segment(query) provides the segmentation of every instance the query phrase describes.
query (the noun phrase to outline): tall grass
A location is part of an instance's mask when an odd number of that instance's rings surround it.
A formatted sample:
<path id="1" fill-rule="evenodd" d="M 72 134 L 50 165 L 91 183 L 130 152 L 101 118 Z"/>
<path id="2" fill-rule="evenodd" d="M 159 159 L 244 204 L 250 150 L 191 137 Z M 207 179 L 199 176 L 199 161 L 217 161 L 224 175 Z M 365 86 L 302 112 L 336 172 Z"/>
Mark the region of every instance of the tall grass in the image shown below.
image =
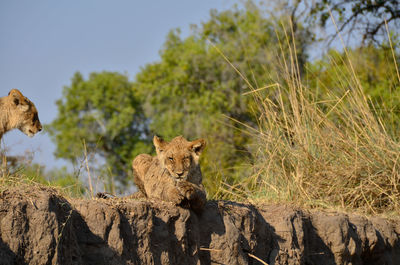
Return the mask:
<path id="1" fill-rule="evenodd" d="M 61 195 L 68 197 L 81 197 L 86 193 L 88 193 L 83 184 L 77 177 L 67 172 L 66 168 L 63 168 L 55 170 L 45 171 L 45 167 L 38 164 L 35 164 L 30 161 L 28 157 L 8 157 L 1 153 L 0 154 L 0 192 L 10 188 L 13 188 L 17 187 L 23 189 L 29 189 L 30 186 L 43 187 L 47 187 L 57 191 Z"/>
<path id="2" fill-rule="evenodd" d="M 350 59 L 346 62 L 348 73 L 338 72 L 334 78 L 338 78 L 341 85 L 335 93 L 326 92 L 322 101 L 314 89 L 310 89 L 301 78 L 295 52 L 297 48 L 291 44 L 288 60 L 282 55 L 281 62 L 283 79 L 272 84 L 277 89 L 273 97 L 266 97 L 262 89 L 250 87 L 251 91 L 244 96 L 252 95 L 257 103 L 258 129 L 247 127 L 246 132 L 254 138 L 253 153 L 256 160 L 252 167 L 253 176 L 230 188 L 229 197 L 239 199 L 247 198 L 253 201 L 263 201 L 294 202 L 302 205 L 359 210 L 366 213 L 400 212 L 400 144 L 391 137 L 385 128 L 385 123 L 379 116 L 365 94 L 357 77 Z"/>

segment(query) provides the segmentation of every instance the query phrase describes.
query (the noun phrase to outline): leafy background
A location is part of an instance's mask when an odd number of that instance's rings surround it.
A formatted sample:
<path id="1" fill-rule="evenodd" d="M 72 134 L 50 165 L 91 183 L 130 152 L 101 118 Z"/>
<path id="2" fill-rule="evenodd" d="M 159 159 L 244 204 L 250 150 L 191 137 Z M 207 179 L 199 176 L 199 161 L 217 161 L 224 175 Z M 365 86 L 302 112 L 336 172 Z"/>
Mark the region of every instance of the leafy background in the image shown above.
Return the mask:
<path id="1" fill-rule="evenodd" d="M 366 6 L 364 1 L 316 1 L 316 5 L 308 6 L 305 1 L 276 2 L 268 7 L 262 2 L 246 1 L 225 11 L 210 10 L 210 20 L 193 26 L 189 35 L 183 38 L 179 29 L 171 29 L 160 49 L 160 59 L 143 66 L 132 81 L 124 73 L 105 71 L 92 73 L 86 77 L 79 72 L 74 74 L 69 85 L 64 87 L 62 97 L 57 101 L 58 115 L 46 128 L 57 147 L 55 156 L 68 160 L 75 168 L 74 173 L 36 170 L 34 175 L 31 169 L 40 166 L 24 164 L 21 170 L 35 179 L 47 179 L 48 183 L 77 186 L 77 193 L 86 193 L 89 175 L 96 176 L 101 184 L 97 189 L 119 194 L 131 191 L 132 183 L 131 161 L 138 153 L 155 153 L 150 140 L 156 134 L 168 140 L 180 134 L 191 140 L 202 137 L 207 140 L 208 145 L 201 162 L 205 185 L 209 198 L 261 201 L 288 201 L 316 207 L 338 207 L 356 209 L 371 213 L 398 211 L 400 194 L 398 161 L 400 148 L 398 140 L 399 120 L 398 27 L 393 26 L 389 32 L 378 18 L 399 7 L 397 1 L 376 1 Z M 338 24 L 340 36 L 357 36 L 347 47 L 331 46 L 330 38 L 321 39 L 320 32 L 327 26 L 330 13 Z M 74 176 L 76 183 L 59 183 L 63 177 L 50 178 L 64 174 Z M 347 28 L 352 24 L 351 17 L 362 17 L 359 28 Z M 314 50 L 325 46 L 326 52 L 316 58 L 311 58 Z M 396 26 L 398 17 L 387 19 Z M 339 37 L 336 30 L 331 34 Z"/>

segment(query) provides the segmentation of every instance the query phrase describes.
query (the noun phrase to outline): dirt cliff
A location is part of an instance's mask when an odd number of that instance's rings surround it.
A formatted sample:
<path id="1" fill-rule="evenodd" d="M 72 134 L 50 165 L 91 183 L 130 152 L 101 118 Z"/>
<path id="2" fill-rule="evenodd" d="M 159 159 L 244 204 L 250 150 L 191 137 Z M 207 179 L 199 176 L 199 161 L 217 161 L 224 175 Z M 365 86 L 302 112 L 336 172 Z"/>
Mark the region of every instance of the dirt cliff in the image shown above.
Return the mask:
<path id="1" fill-rule="evenodd" d="M 287 206 L 271 206 L 255 207 L 251 205 L 225 201 L 210 201 L 200 216 L 186 209 L 179 208 L 167 203 L 132 200 L 111 199 L 85 200 L 67 200 L 51 189 L 38 187 L 17 187 L 0 192 L 0 264 L 179 264 L 354 264 L 400 264 L 400 223 L 379 218 L 368 218 L 340 213 L 310 212 Z"/>

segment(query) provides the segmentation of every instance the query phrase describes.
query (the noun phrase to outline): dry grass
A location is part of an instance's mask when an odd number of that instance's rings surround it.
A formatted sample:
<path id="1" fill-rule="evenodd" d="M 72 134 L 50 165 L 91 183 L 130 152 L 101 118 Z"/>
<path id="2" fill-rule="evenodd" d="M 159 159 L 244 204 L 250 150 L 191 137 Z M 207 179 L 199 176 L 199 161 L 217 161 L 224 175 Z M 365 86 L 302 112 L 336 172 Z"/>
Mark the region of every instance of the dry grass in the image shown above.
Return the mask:
<path id="1" fill-rule="evenodd" d="M 59 183 L 46 180 L 39 169 L 36 171 L 32 171 L 33 167 L 29 170 L 25 170 L 24 166 L 17 164 L 20 162 L 17 160 L 11 160 L 14 165 L 10 166 L 7 162 L 7 157 L 0 154 L 0 159 L 1 163 L 0 168 L 0 192 L 9 189 L 16 188 L 23 190 L 36 189 L 34 188 L 45 189 L 54 192 L 61 196 L 69 198 L 77 197 L 81 197 L 84 195 L 85 191 L 79 181 L 72 182 L 62 185 Z M 19 165 L 17 168 L 16 165 Z"/>
<path id="2" fill-rule="evenodd" d="M 258 106 L 257 112 L 259 124 L 257 129 L 251 128 L 237 121 L 254 138 L 253 154 L 256 159 L 253 169 L 254 174 L 235 186 L 221 185 L 220 192 L 231 198 L 241 200 L 245 199 L 255 202 L 262 201 L 287 202 L 316 207 L 340 208 L 344 210 L 359 211 L 371 214 L 400 212 L 400 144 L 387 133 L 384 122 L 376 113 L 363 90 L 350 60 L 346 62 L 348 69 L 346 74 L 338 72 L 336 78 L 344 78 L 340 93 L 325 95 L 324 101 L 318 101 L 314 91 L 306 86 L 301 79 L 295 53 L 296 47 L 292 45 L 289 52 L 289 60 L 281 59 L 283 79 L 267 87 L 276 86 L 276 94 L 272 97 L 266 97 L 262 89 L 250 86 L 251 91 L 242 96 L 253 96 Z"/>
<path id="3" fill-rule="evenodd" d="M 400 183 L 399 167 L 400 145 L 385 133 L 385 129 L 380 121 L 374 117 L 361 90 L 356 87 L 346 91 L 342 98 L 332 99 L 330 108 L 321 108 L 319 104 L 306 94 L 306 88 L 294 80 L 290 80 L 287 90 L 280 89 L 280 99 L 285 94 L 291 104 L 284 106 L 281 99 L 277 105 L 268 100 L 259 99 L 260 117 L 260 128 L 257 137 L 258 147 L 256 155 L 258 162 L 254 165 L 255 175 L 248 181 L 248 185 L 256 185 L 256 194 L 249 197 L 267 196 L 286 200 L 326 206 L 341 206 L 345 208 L 360 208 L 368 212 L 375 213 L 385 211 L 399 211 Z"/>

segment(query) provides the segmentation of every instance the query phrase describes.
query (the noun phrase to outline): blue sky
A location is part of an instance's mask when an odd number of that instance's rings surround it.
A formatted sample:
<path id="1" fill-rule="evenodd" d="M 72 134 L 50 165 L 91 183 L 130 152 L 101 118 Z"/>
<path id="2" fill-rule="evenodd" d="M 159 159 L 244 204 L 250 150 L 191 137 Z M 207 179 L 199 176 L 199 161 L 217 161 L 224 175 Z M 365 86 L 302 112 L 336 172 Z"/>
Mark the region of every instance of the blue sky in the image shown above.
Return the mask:
<path id="1" fill-rule="evenodd" d="M 162 46 L 168 32 L 175 28 L 181 28 L 183 37 L 190 33 L 190 24 L 197 24 L 208 20 L 210 9 L 224 10 L 230 8 L 237 1 L 229 0 L 203 0 L 199 1 L 177 0 L 149 0 L 145 1 L 131 0 L 87 0 L 83 1 L 73 0 L 65 1 L 43 0 L 0 1 L 0 96 L 5 96 L 11 88 L 17 88 L 34 102 L 39 112 L 40 121 L 44 124 L 51 122 L 57 116 L 56 100 L 62 97 L 62 88 L 69 84 L 74 72 L 79 71 L 86 76 L 92 72 L 105 70 L 126 73 L 132 80 L 142 65 L 158 60 L 158 52 Z M 1 147 L 7 149 L 7 155 L 23 155 L 28 152 L 34 154 L 34 161 L 45 165 L 48 169 L 65 165 L 65 161 L 55 159 L 53 155 L 55 148 L 45 131 L 32 138 L 27 137 L 17 130 L 6 133 L 2 140 Z"/>

